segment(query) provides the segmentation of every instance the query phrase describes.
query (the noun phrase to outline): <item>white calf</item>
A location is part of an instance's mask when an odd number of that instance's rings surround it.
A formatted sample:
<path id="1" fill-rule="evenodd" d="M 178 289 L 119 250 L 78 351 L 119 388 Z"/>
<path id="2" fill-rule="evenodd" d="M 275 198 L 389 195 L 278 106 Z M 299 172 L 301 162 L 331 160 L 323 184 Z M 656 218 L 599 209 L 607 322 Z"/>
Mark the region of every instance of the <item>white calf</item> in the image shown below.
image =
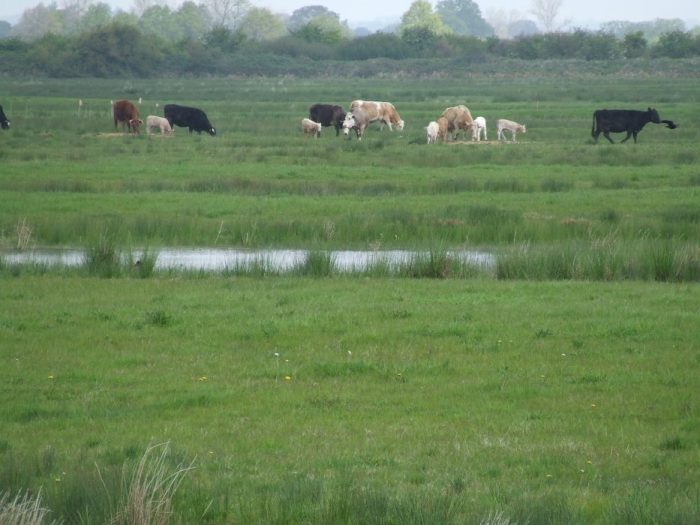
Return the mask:
<path id="1" fill-rule="evenodd" d="M 439 126 L 437 122 L 431 121 L 426 128 L 427 144 L 432 144 L 436 143 L 438 136 L 439 130 Z"/>
<path id="2" fill-rule="evenodd" d="M 516 133 L 519 132 L 526 133 L 526 126 L 520 124 L 516 122 L 505 119 L 499 119 L 497 122 L 497 133 L 499 141 L 505 140 L 505 136 L 503 132 L 506 130 L 510 131 L 512 135 L 512 141 L 515 142 Z"/>
<path id="3" fill-rule="evenodd" d="M 147 134 L 151 134 L 151 127 L 158 127 L 162 134 L 172 134 L 173 131 L 168 120 L 162 117 L 151 115 L 149 115 L 146 120 L 147 128 Z"/>
<path id="4" fill-rule="evenodd" d="M 483 131 L 483 140 L 487 142 L 487 134 L 486 121 L 484 117 L 479 116 L 474 119 L 474 123 L 472 127 L 472 141 L 480 141 L 482 133 Z"/>
<path id="5" fill-rule="evenodd" d="M 301 122 L 301 128 L 303 133 L 308 136 L 313 136 L 317 138 L 321 135 L 322 125 L 307 118 L 303 118 Z"/>

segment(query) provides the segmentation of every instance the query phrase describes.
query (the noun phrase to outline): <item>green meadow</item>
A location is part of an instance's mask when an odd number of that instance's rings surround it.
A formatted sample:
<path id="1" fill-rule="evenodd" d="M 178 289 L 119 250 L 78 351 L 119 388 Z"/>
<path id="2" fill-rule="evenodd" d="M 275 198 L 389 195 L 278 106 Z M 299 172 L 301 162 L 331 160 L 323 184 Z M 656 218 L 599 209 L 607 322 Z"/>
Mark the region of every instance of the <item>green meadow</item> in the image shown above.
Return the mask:
<path id="1" fill-rule="evenodd" d="M 700 522 L 700 152 L 700 99 L 696 71 L 679 69 L 671 74 L 641 72 L 621 74 L 495 71 L 458 79 L 226 78 L 135 80 L 2 79 L 0 101 L 13 126 L 0 134 L 0 254 L 50 247 L 86 249 L 86 265 L 74 268 L 10 264 L 0 256 L 0 394 L 0 517 L 16 494 L 38 495 L 47 515 L 35 523 L 164 523 L 679 524 Z M 217 272 L 153 270 L 159 247 L 311 249 L 306 267 L 286 275 L 259 269 Z M 319 140 L 304 138 L 298 127 L 313 102 L 348 104 L 356 98 L 392 101 L 407 124 L 403 133 L 372 125 L 361 142 L 340 137 L 327 127 Z M 109 100 L 140 98 L 143 119 L 171 101 L 203 108 L 218 131 L 214 138 L 177 129 L 173 137 L 115 132 Z M 633 144 L 591 143 L 592 112 L 600 108 L 646 109 L 650 105 L 679 128 L 648 124 Z M 489 142 L 426 145 L 424 127 L 447 107 L 459 104 L 488 119 Z M 395 272 L 379 267 L 351 274 L 336 272 L 327 252 L 341 250 L 426 250 L 429 256 Z M 463 249 L 494 253 L 494 268 L 475 270 L 450 260 L 449 251 Z M 496 143 L 496 119 L 508 118 L 528 125 L 516 143 Z M 139 267 L 118 257 L 146 247 L 149 255 Z M 138 484 L 144 464 L 160 470 L 161 480 Z M 135 519 L 133 509 L 156 506 L 155 518 Z M 156 505 L 135 488 L 142 485 L 166 503 Z"/>

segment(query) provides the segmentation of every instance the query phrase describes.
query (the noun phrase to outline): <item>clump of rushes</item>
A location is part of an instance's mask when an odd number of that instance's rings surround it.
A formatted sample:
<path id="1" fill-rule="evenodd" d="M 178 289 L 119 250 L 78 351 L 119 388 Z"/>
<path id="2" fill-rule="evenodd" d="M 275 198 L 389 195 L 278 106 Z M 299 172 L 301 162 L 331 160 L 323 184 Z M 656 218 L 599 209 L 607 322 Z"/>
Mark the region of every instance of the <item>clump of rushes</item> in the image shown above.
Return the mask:
<path id="1" fill-rule="evenodd" d="M 85 258 L 85 265 L 89 274 L 99 276 L 105 278 L 110 278 L 118 276 L 121 270 L 121 254 L 116 245 L 113 235 L 110 234 L 109 230 L 105 230 L 96 241 L 87 247 Z"/>
<path id="2" fill-rule="evenodd" d="M 148 447 L 135 469 L 130 479 L 124 479 L 125 484 L 124 489 L 123 500 L 118 511 L 111 521 L 112 525 L 167 525 L 173 516 L 173 498 L 186 473 L 193 468 L 191 463 L 188 467 L 180 464 L 173 469 L 168 465 L 168 458 L 170 454 L 169 442 Z"/>
<path id="3" fill-rule="evenodd" d="M 304 259 L 294 268 L 293 273 L 300 275 L 314 277 L 327 277 L 337 273 L 337 267 L 334 255 L 327 251 L 309 251 Z"/>
<path id="4" fill-rule="evenodd" d="M 40 525 L 45 523 L 45 519 L 50 511 L 42 506 L 42 499 L 41 490 L 34 496 L 28 492 L 24 494 L 18 493 L 15 497 L 11 499 L 10 493 L 6 492 L 0 495 L 0 523 L 11 525 Z"/>

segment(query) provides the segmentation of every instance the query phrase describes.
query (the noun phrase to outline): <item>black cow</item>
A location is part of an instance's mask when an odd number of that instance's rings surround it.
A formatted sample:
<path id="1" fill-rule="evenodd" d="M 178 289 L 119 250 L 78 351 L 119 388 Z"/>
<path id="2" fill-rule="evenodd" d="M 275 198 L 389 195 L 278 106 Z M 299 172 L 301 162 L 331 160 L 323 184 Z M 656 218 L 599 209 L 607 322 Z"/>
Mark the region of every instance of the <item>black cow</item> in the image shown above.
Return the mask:
<path id="1" fill-rule="evenodd" d="M 0 106 L 0 127 L 3 129 L 9 129 L 10 127 L 10 122 L 7 118 L 3 110 L 2 106 Z"/>
<path id="2" fill-rule="evenodd" d="M 309 117 L 312 121 L 317 122 L 326 127 L 334 126 L 336 130 L 336 136 L 338 136 L 343 124 L 346 114 L 341 106 L 326 104 L 314 104 L 309 109 Z"/>
<path id="3" fill-rule="evenodd" d="M 611 132 L 626 132 L 627 136 L 620 142 L 625 142 L 632 136 L 637 143 L 637 135 L 647 123 L 666 123 L 669 128 L 674 129 L 676 126 L 672 121 L 660 120 L 658 112 L 652 108 L 648 108 L 647 111 L 629 110 L 610 110 L 604 109 L 595 111 L 593 115 L 592 137 L 596 143 L 601 132 L 612 143 L 614 143 L 609 134 Z"/>
<path id="4" fill-rule="evenodd" d="M 206 115 L 201 109 L 173 104 L 168 104 L 164 106 L 164 115 L 172 127 L 176 126 L 187 127 L 191 134 L 193 130 L 200 134 L 203 130 L 213 136 L 216 135 L 216 131 L 209 121 Z"/>

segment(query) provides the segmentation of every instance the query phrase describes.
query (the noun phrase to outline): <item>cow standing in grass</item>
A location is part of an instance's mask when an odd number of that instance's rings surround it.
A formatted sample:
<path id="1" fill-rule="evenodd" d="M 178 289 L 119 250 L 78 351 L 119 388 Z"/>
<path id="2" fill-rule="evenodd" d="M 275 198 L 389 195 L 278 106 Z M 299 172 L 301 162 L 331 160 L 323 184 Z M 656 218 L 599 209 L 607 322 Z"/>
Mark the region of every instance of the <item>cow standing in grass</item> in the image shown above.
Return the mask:
<path id="1" fill-rule="evenodd" d="M 506 140 L 504 131 L 510 131 L 511 137 L 512 142 L 516 142 L 516 135 L 518 132 L 525 133 L 527 132 L 526 126 L 510 120 L 504 119 L 497 119 L 497 136 L 499 141 Z"/>
<path id="2" fill-rule="evenodd" d="M 401 118 L 394 105 L 389 102 L 355 100 L 351 102 L 351 112 L 357 110 L 361 110 L 369 120 L 369 123 L 379 121 L 388 126 L 391 132 L 394 125 L 401 132 L 404 128 L 404 122 Z"/>
<path id="3" fill-rule="evenodd" d="M 350 131 L 354 129 L 358 140 L 362 139 L 365 130 L 370 122 L 370 117 L 361 109 L 356 108 L 346 115 L 346 117 L 343 123 L 343 134 L 349 138 L 351 138 Z"/>
<path id="4" fill-rule="evenodd" d="M 626 137 L 620 142 L 625 143 L 631 136 L 636 144 L 637 136 L 647 123 L 665 123 L 669 129 L 677 128 L 676 124 L 668 120 L 661 120 L 657 111 L 653 108 L 649 108 L 645 111 L 633 110 L 607 110 L 609 109 L 596 110 L 593 115 L 592 137 L 596 143 L 601 132 L 610 143 L 614 143 L 609 134 L 611 132 L 627 132 Z"/>
<path id="5" fill-rule="evenodd" d="M 195 131 L 199 134 L 204 131 L 212 136 L 216 135 L 216 130 L 209 121 L 207 116 L 201 109 L 197 108 L 172 104 L 168 104 L 164 106 L 164 115 L 174 130 L 174 126 L 187 127 L 190 134 Z"/>
<path id="6" fill-rule="evenodd" d="M 346 114 L 342 107 L 337 105 L 323 104 L 314 104 L 309 109 L 309 119 L 322 125 L 328 127 L 333 126 L 336 130 L 336 136 L 338 136 L 342 127 Z"/>
<path id="7" fill-rule="evenodd" d="M 446 141 L 453 137 L 452 133 L 456 134 L 462 131 L 466 132 L 471 130 L 473 126 L 473 119 L 469 109 L 463 105 L 459 105 L 454 107 L 449 107 L 444 110 L 440 118 L 446 118 L 448 125 L 448 133 L 445 137 L 445 141 Z"/>
<path id="8" fill-rule="evenodd" d="M 136 106 L 131 102 L 127 100 L 119 100 L 113 103 L 113 115 L 115 130 L 117 129 L 119 123 L 125 124 L 129 132 L 133 132 L 135 134 L 139 134 L 140 125 L 144 123 L 139 118 L 139 112 Z"/>
<path id="9" fill-rule="evenodd" d="M 301 122 L 301 129 L 303 133 L 307 136 L 312 136 L 317 139 L 320 136 L 322 129 L 321 123 L 315 122 L 307 118 L 303 118 Z"/>
<path id="10" fill-rule="evenodd" d="M 10 122 L 7 118 L 3 110 L 2 106 L 0 106 L 0 127 L 3 129 L 9 129 L 10 127 Z"/>

